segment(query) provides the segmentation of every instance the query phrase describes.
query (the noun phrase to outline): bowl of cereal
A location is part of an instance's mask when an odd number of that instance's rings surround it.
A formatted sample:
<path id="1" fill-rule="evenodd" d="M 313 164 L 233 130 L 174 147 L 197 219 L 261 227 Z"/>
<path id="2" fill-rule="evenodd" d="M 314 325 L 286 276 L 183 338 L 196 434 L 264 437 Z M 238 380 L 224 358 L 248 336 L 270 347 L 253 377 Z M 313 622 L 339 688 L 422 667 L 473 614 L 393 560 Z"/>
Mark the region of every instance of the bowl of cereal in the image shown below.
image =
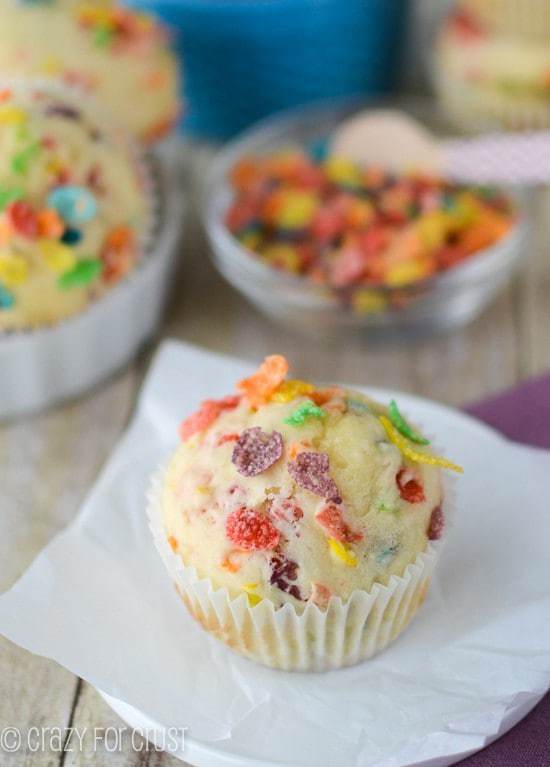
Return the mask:
<path id="1" fill-rule="evenodd" d="M 520 261 L 525 230 L 519 197 L 499 188 L 459 184 L 416 170 L 396 174 L 372 165 L 363 167 L 331 152 L 330 137 L 343 120 L 365 105 L 356 103 L 317 105 L 270 118 L 233 141 L 215 158 L 206 183 L 203 216 L 215 263 L 222 275 L 262 312 L 285 325 L 310 334 L 328 337 L 351 331 L 405 335 L 456 328 L 476 318 L 502 288 Z M 407 112 L 437 131 L 441 129 L 424 103 L 407 104 Z"/>

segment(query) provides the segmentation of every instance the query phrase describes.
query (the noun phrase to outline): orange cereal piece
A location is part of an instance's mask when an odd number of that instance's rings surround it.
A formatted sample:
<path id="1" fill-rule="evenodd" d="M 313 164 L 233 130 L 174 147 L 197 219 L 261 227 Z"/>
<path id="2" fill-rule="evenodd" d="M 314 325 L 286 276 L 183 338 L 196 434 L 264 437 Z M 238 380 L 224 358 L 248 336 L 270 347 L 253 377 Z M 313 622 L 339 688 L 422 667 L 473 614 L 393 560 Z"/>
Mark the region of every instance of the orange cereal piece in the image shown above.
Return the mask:
<path id="1" fill-rule="evenodd" d="M 257 407 L 266 403 L 271 395 L 285 379 L 288 371 L 288 361 L 281 355 L 271 355 L 266 358 L 256 373 L 238 383 L 237 387 L 247 399 L 252 407 Z"/>
<path id="2" fill-rule="evenodd" d="M 168 542 L 172 550 L 172 551 L 176 552 L 178 548 L 178 544 L 177 539 L 173 536 L 168 536 Z"/>
<path id="3" fill-rule="evenodd" d="M 124 225 L 120 225 L 112 229 L 108 234 L 106 238 L 106 245 L 115 249 L 120 250 L 134 244 L 134 234 L 131 228 Z"/>
<path id="4" fill-rule="evenodd" d="M 197 411 L 183 421 L 180 426 L 179 433 L 182 440 L 185 441 L 197 433 L 206 430 L 211 424 L 215 422 L 221 413 L 226 410 L 235 408 L 239 404 L 240 396 L 228 396 L 220 400 L 205 400 Z"/>
<path id="5" fill-rule="evenodd" d="M 61 238 L 65 230 L 65 226 L 57 211 L 53 209 L 42 209 L 37 214 L 37 223 L 39 236 L 55 240 Z"/>

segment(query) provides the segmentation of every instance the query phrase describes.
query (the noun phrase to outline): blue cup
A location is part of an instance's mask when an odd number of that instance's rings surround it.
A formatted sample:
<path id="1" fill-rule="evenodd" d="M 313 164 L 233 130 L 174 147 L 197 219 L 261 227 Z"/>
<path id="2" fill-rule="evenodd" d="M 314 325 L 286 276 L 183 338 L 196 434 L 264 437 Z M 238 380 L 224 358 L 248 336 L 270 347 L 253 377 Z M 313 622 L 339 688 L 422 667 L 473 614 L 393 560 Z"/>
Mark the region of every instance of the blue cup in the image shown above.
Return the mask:
<path id="1" fill-rule="evenodd" d="M 225 139 L 270 113 L 316 100 L 355 95 L 377 96 L 391 90 L 398 67 L 407 6 L 405 0 L 130 0 L 131 5 L 157 14 L 172 28 L 177 49 L 183 62 L 183 79 L 185 114 L 182 124 L 183 131 L 208 138 Z"/>

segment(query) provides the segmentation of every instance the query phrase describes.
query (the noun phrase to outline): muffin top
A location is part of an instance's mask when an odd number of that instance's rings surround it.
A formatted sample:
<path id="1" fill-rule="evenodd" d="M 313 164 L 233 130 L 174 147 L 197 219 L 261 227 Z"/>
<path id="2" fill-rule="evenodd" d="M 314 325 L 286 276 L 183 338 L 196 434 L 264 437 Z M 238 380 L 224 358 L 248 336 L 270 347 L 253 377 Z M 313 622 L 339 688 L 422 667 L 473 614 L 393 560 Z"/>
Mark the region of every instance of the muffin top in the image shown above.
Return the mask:
<path id="1" fill-rule="evenodd" d="M 164 482 L 162 503 L 164 523 L 169 543 L 187 566 L 194 565 L 200 577 L 209 578 L 215 588 L 225 586 L 232 597 L 246 591 L 252 604 L 268 598 L 278 607 L 289 601 L 301 612 L 309 600 L 324 608 L 332 595 L 347 599 L 355 589 L 370 590 L 374 583 L 386 583 L 392 575 L 401 575 L 431 541 L 441 537 L 444 525 L 441 467 L 460 469 L 431 453 L 427 441 L 406 422 L 393 401 L 388 409 L 361 394 L 335 386 L 317 387 L 301 380 L 286 380 L 288 365 L 282 356 L 267 357 L 258 372 L 238 385 L 239 394 L 219 400 L 208 400 L 181 425 L 182 443 L 168 467 Z"/>
<path id="2" fill-rule="evenodd" d="M 166 30 L 150 15 L 127 8 L 114 0 L 34 0 L 30 2 L 15 0 L 0 0 L 0 70 L 5 75 L 17 75 L 55 79 L 93 95 L 115 114 L 118 121 L 134 135 L 145 141 L 153 141 L 166 135 L 173 126 L 180 112 L 178 72 L 176 60 L 169 48 Z"/>
<path id="3" fill-rule="evenodd" d="M 148 205 L 141 174 L 126 137 L 93 116 L 59 91 L 20 85 L 13 88 L 0 88 L 0 330 L 30 328 L 52 324 L 82 310 L 87 304 L 124 276 L 135 265 L 139 252 L 138 239 L 148 222 Z"/>

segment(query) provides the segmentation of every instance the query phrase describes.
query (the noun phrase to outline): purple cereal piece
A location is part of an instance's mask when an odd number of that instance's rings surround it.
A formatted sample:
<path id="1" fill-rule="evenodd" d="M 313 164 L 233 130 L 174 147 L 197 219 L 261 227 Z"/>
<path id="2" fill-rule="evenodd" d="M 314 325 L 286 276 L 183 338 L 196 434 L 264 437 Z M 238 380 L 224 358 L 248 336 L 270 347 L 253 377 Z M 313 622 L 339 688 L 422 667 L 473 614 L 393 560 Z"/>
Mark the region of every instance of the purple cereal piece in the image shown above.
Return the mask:
<path id="1" fill-rule="evenodd" d="M 47 107 L 46 112 L 47 116 L 58 116 L 77 121 L 81 119 L 80 112 L 75 108 L 66 104 L 59 103 Z"/>
<path id="2" fill-rule="evenodd" d="M 427 534 L 429 540 L 438 540 L 442 537 L 445 525 L 445 519 L 443 511 L 440 505 L 439 505 L 433 509 L 431 516 Z"/>
<path id="3" fill-rule="evenodd" d="M 308 490 L 319 496 L 336 504 L 340 504 L 342 500 L 340 493 L 334 481 L 329 475 L 329 458 L 326 453 L 304 452 L 300 452 L 294 460 L 288 463 L 288 471 L 296 483 L 303 488 Z"/>
<path id="4" fill-rule="evenodd" d="M 283 453 L 283 439 L 281 434 L 275 430 L 270 434 L 265 432 L 259 427 L 253 427 L 243 431 L 236 443 L 232 455 L 232 461 L 238 472 L 244 476 L 256 476 L 269 468 L 280 459 Z"/>
<path id="5" fill-rule="evenodd" d="M 281 554 L 276 554 L 271 558 L 270 563 L 272 569 L 272 573 L 270 579 L 270 583 L 279 589 L 291 595 L 298 600 L 303 601 L 300 591 L 297 585 L 289 582 L 297 580 L 298 572 L 298 563 L 285 557 Z"/>

